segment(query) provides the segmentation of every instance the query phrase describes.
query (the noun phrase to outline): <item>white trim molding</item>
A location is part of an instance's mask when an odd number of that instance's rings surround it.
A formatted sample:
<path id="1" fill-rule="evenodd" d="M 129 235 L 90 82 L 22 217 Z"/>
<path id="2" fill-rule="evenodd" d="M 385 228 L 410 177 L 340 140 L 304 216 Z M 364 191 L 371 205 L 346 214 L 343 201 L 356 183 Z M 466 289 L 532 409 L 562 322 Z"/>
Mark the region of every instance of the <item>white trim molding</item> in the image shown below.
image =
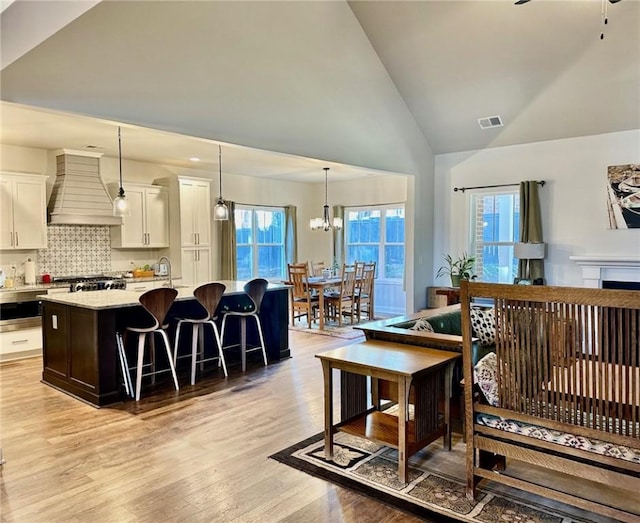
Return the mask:
<path id="1" fill-rule="evenodd" d="M 590 288 L 602 288 L 602 281 L 617 281 L 640 282 L 640 256 L 618 256 L 592 255 L 590 256 L 570 256 L 569 259 L 579 265 L 582 269 L 583 286 Z"/>

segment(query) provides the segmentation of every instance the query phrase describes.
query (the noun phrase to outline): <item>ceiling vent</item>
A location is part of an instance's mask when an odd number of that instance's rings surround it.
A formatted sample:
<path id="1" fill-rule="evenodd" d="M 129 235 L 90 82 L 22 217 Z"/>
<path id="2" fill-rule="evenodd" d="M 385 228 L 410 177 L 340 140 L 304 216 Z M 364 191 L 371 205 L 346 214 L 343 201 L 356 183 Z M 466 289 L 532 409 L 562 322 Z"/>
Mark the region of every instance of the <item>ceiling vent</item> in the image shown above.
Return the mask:
<path id="1" fill-rule="evenodd" d="M 493 116 L 489 117 L 480 118 L 477 120 L 479 124 L 481 129 L 488 129 L 498 127 L 502 127 L 503 123 L 500 116 Z"/>

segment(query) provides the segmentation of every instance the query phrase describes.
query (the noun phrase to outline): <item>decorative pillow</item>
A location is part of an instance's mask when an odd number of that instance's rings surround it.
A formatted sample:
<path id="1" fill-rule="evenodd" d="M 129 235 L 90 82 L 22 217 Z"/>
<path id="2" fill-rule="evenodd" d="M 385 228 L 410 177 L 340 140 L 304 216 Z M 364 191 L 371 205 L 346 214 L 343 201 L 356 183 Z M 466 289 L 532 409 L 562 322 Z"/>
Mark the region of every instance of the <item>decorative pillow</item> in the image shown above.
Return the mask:
<path id="1" fill-rule="evenodd" d="M 434 329 L 432 325 L 424 318 L 419 318 L 410 329 L 411 330 L 426 332 L 434 332 Z"/>
<path id="2" fill-rule="evenodd" d="M 497 358 L 495 353 L 492 352 L 485 355 L 474 367 L 474 372 L 475 380 L 486 399 L 489 404 L 493 406 L 498 406 L 498 394 L 497 371 Z"/>
<path id="3" fill-rule="evenodd" d="M 494 309 L 470 308 L 470 314 L 472 327 L 474 334 L 479 340 L 481 345 L 486 346 L 495 344 L 495 316 Z"/>

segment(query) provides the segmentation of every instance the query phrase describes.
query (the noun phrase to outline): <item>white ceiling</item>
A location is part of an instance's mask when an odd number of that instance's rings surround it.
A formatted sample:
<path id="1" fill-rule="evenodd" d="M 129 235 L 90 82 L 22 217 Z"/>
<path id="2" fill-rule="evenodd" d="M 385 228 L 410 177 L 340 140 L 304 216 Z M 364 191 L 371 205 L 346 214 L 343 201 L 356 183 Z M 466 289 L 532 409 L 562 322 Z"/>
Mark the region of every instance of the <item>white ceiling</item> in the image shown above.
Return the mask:
<path id="1" fill-rule="evenodd" d="M 115 155 L 117 122 L 123 124 L 123 154 L 133 159 L 185 166 L 189 156 L 202 156 L 206 169 L 217 168 L 217 142 L 228 144 L 223 151 L 224 172 L 319 182 L 325 164 L 346 177 L 383 172 L 418 174 L 421 155 L 478 149 L 640 128 L 640 0 L 629 0 L 607 5 L 610 17 L 602 40 L 601 0 L 537 0 L 515 7 L 512 0 L 441 1 L 225 2 L 215 1 L 101 2 L 49 37 L 2 69 L 1 86 L 1 107 L 2 142 L 49 148 L 77 148 L 89 144 L 103 146 L 106 155 Z M 53 9 L 69 3 L 16 1 L 2 12 L 2 44 L 24 37 L 19 8 Z M 99 122 L 24 111 L 14 103 L 100 118 Z M 484 131 L 478 127 L 477 118 L 500 114 L 506 126 Z M 25 14 L 23 23 L 33 25 Z"/>

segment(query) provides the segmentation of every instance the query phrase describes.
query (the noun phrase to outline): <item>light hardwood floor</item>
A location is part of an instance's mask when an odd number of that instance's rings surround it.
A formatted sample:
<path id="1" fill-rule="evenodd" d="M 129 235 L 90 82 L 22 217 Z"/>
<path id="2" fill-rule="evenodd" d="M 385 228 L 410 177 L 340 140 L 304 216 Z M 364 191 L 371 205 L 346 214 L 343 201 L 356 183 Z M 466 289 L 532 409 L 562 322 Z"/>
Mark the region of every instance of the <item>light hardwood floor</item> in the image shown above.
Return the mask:
<path id="1" fill-rule="evenodd" d="M 344 521 L 420 521 L 404 513 L 271 460 L 268 456 L 323 429 L 321 362 L 313 354 L 350 343 L 343 339 L 290 331 L 291 359 L 264 367 L 253 357 L 246 375 L 234 366 L 227 380 L 215 369 L 190 388 L 187 377 L 183 375 L 179 394 L 167 387 L 164 392 L 148 391 L 140 403 L 131 402 L 110 408 L 96 409 L 40 383 L 42 364 L 40 358 L 0 364 L 0 441 L 6 462 L 0 469 L 1 522 L 88 522 L 243 521 L 335 522 Z"/>

